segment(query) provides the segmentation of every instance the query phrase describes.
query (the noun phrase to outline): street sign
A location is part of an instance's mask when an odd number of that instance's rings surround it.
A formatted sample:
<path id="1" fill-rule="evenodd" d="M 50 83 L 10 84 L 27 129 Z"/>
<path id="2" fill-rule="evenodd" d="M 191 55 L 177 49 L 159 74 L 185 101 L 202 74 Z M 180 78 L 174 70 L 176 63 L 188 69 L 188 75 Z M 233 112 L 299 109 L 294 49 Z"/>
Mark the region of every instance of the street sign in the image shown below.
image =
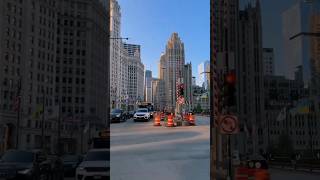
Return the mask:
<path id="1" fill-rule="evenodd" d="M 235 134 L 239 132 L 239 125 L 238 118 L 236 116 L 230 115 L 222 115 L 219 120 L 219 125 L 220 133 L 223 134 Z"/>

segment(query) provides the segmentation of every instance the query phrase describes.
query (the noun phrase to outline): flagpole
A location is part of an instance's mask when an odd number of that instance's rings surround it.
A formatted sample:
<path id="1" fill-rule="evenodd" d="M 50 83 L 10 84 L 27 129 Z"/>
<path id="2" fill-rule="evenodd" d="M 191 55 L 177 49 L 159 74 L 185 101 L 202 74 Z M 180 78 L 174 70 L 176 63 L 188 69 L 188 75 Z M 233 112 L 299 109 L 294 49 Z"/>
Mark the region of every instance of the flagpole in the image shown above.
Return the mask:
<path id="1" fill-rule="evenodd" d="M 58 156 L 62 155 L 61 154 L 61 102 L 59 97 L 58 102 Z"/>
<path id="2" fill-rule="evenodd" d="M 17 125 L 16 140 L 16 149 L 18 149 L 19 145 L 19 138 L 20 134 L 19 136 L 20 131 L 19 133 L 20 129 L 20 116 L 21 100 L 21 76 L 18 81 L 18 85 L 17 98 L 16 100 L 18 100 L 17 115 L 17 122 L 16 127 Z"/>
<path id="3" fill-rule="evenodd" d="M 42 112 L 42 116 L 41 131 L 41 149 L 44 150 L 44 140 L 45 142 L 44 137 L 44 128 L 45 116 L 45 112 L 44 114 L 45 110 L 45 91 L 43 87 L 43 101 Z"/>

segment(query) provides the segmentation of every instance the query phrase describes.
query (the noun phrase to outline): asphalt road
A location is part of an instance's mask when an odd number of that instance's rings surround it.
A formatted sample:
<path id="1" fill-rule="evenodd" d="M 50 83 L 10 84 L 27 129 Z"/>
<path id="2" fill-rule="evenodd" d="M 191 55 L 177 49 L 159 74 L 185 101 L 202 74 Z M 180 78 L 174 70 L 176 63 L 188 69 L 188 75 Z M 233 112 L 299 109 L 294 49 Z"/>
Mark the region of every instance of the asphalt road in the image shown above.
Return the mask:
<path id="1" fill-rule="evenodd" d="M 196 179 L 203 180 L 209 180 L 209 134 L 209 117 L 196 117 L 197 126 L 187 126 L 170 128 L 162 126 L 160 127 L 154 127 L 152 122 L 146 122 L 136 123 L 129 119 L 126 123 L 115 124 L 111 124 L 111 174 L 112 180 L 161 180 L 165 179 L 186 180 L 192 180 Z"/>

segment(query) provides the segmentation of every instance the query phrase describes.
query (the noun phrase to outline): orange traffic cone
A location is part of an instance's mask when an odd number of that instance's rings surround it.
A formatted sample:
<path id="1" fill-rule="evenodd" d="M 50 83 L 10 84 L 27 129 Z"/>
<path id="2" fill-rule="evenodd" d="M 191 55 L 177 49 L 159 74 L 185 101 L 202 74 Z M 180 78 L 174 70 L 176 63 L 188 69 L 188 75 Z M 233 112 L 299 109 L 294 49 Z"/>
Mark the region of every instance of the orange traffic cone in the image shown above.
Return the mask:
<path id="1" fill-rule="evenodd" d="M 173 121 L 173 115 L 172 112 L 169 116 L 168 114 L 167 127 L 173 127 L 174 126 Z"/>
<path id="2" fill-rule="evenodd" d="M 260 170 L 256 170 L 255 175 L 255 180 L 270 180 L 270 176 L 268 170 L 262 169 L 258 169 Z"/>
<path id="3" fill-rule="evenodd" d="M 185 113 L 187 114 L 184 114 L 184 120 L 187 120 L 188 122 L 189 118 L 189 114 Z"/>
<path id="4" fill-rule="evenodd" d="M 194 114 L 193 116 L 190 112 L 189 117 L 189 124 L 191 125 L 195 125 L 195 121 Z"/>
<path id="5" fill-rule="evenodd" d="M 154 116 L 154 126 L 161 126 L 160 120 L 162 118 L 160 116 L 162 115 L 160 113 L 156 113 Z"/>

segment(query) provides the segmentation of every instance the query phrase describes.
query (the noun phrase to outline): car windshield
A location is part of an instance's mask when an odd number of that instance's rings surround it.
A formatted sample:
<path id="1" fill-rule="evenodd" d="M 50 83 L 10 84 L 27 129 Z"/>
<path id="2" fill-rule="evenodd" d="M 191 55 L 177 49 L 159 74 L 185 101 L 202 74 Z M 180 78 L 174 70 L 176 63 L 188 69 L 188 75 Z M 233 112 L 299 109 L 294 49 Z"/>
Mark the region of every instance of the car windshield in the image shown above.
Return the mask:
<path id="1" fill-rule="evenodd" d="M 115 109 L 110 112 L 112 113 L 121 113 L 121 110 L 119 109 Z"/>
<path id="2" fill-rule="evenodd" d="M 35 155 L 31 152 L 17 151 L 8 151 L 10 152 L 6 152 L 2 157 L 1 160 L 4 162 L 21 162 L 26 163 L 33 162 L 34 156 Z"/>
<path id="3" fill-rule="evenodd" d="M 62 156 L 64 157 L 62 158 L 64 162 L 73 162 L 78 161 L 79 157 L 78 159 L 78 156 L 74 155 L 64 155 L 66 156 Z"/>
<path id="4" fill-rule="evenodd" d="M 94 151 L 92 152 L 88 152 L 88 153 L 85 158 L 85 161 L 109 161 L 110 159 L 109 153 L 106 151 Z"/>
<path id="5" fill-rule="evenodd" d="M 141 109 L 137 110 L 137 112 L 140 112 L 145 113 L 149 111 L 146 109 Z"/>

